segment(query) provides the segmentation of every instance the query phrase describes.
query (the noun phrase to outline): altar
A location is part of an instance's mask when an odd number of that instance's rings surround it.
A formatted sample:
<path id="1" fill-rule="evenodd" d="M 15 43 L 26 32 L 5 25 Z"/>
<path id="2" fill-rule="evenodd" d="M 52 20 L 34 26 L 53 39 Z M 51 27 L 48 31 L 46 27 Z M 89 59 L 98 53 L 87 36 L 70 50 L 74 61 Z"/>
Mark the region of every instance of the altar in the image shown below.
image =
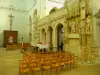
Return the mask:
<path id="1" fill-rule="evenodd" d="M 48 51 L 48 45 L 46 44 L 36 44 L 35 46 L 39 48 L 40 49 L 47 49 Z"/>
<path id="2" fill-rule="evenodd" d="M 37 49 L 40 53 L 42 51 L 43 53 L 44 49 L 47 53 L 49 49 L 49 45 L 48 44 L 44 44 L 40 42 L 38 43 L 34 44 L 30 44 L 33 46 L 39 48 Z"/>

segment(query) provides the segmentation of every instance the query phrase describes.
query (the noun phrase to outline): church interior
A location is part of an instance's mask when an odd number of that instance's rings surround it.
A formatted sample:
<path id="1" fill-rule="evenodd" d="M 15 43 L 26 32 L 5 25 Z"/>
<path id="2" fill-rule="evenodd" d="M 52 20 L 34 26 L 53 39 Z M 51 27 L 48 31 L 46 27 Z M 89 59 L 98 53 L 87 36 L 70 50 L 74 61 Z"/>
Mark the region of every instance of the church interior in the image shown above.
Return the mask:
<path id="1" fill-rule="evenodd" d="M 0 24 L 0 75 L 90 75 L 100 75 L 100 33 L 99 35 L 100 29 L 100 4 L 99 6 L 100 1 L 98 0 L 0 0 L 0 17 L 1 15 Z"/>

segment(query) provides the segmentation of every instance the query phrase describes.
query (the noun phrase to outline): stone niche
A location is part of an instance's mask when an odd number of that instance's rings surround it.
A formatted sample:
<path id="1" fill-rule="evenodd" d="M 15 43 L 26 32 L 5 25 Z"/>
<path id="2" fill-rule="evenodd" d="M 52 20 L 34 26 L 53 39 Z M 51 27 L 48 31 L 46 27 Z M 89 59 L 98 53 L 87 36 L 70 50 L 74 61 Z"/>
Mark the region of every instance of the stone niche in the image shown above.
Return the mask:
<path id="1" fill-rule="evenodd" d="M 79 34 L 69 34 L 68 37 L 68 48 L 69 52 L 74 53 L 76 54 L 74 55 L 80 56 L 80 52 L 81 54 L 80 49 L 80 39 L 78 38 L 80 38 Z"/>

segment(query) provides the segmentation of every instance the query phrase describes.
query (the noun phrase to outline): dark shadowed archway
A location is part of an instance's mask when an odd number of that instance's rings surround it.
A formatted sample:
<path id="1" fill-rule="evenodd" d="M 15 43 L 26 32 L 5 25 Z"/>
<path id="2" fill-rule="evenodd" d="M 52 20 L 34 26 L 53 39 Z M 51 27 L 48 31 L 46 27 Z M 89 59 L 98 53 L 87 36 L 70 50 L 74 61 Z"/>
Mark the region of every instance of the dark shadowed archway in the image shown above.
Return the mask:
<path id="1" fill-rule="evenodd" d="M 42 36 L 41 34 L 42 40 L 41 39 L 42 43 L 46 43 L 46 32 L 44 28 L 43 28 L 41 32 L 42 32 Z"/>
<path id="2" fill-rule="evenodd" d="M 57 45 L 58 51 L 63 51 L 63 36 L 64 32 L 63 28 L 63 24 L 59 23 L 57 26 Z"/>
<path id="3" fill-rule="evenodd" d="M 48 28 L 48 39 L 49 49 L 52 50 L 53 43 L 52 42 L 52 35 L 53 29 L 50 25 Z"/>

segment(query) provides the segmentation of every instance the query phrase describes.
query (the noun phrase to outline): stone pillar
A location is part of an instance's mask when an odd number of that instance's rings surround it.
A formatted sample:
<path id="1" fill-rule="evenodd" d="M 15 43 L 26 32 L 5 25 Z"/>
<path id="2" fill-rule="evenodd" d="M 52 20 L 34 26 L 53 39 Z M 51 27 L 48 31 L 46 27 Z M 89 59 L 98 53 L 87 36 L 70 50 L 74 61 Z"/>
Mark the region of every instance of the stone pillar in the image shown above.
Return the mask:
<path id="1" fill-rule="evenodd" d="M 85 4 L 85 0 L 81 0 L 80 3 L 80 11 L 81 9 L 80 14 L 80 20 L 81 18 L 80 23 L 80 38 L 81 52 L 81 60 L 83 61 L 87 61 L 87 56 L 88 54 L 86 48 L 86 32 L 85 28 L 86 30 L 85 26 L 86 28 L 85 23 L 86 15 Z"/>
<path id="2" fill-rule="evenodd" d="M 89 35 L 87 35 L 87 46 L 88 56 L 88 60 L 90 64 L 92 62 L 92 58 L 95 54 L 95 52 L 92 52 L 92 47 L 93 43 L 92 42 L 92 38 L 91 34 Z"/>
<path id="3" fill-rule="evenodd" d="M 42 42 L 42 30 L 40 28 L 40 42 Z"/>
<path id="4" fill-rule="evenodd" d="M 85 23 L 85 19 L 82 19 L 81 22 L 80 35 L 81 41 L 80 39 L 81 45 L 80 43 L 81 47 L 81 56 L 82 54 L 81 60 L 86 62 L 87 60 L 88 62 L 88 53 L 86 45 L 87 45 L 86 42 L 87 41 L 86 38 L 86 30 Z"/>
<path id="5" fill-rule="evenodd" d="M 49 33 L 47 29 L 46 30 L 46 44 L 49 44 Z"/>
<path id="6" fill-rule="evenodd" d="M 68 33 L 67 29 L 68 31 L 67 27 L 67 23 L 66 22 L 63 26 L 65 27 L 63 27 L 64 31 L 63 44 L 64 44 L 63 48 L 65 52 L 68 51 Z"/>
<path id="7" fill-rule="evenodd" d="M 33 23 L 32 25 L 32 29 L 31 34 L 32 32 L 31 37 L 32 38 L 31 43 L 33 40 L 33 34 L 34 36 L 33 29 L 34 31 L 33 27 Z"/>
<path id="8" fill-rule="evenodd" d="M 57 51 L 57 32 L 56 28 L 53 28 L 52 39 L 53 47 L 53 51 Z"/>
<path id="9" fill-rule="evenodd" d="M 34 33 L 34 27 L 32 23 L 32 32 L 31 39 L 32 37 L 31 44 L 32 46 L 34 43 L 34 38 L 35 40 L 34 35 L 35 31 Z"/>
<path id="10" fill-rule="evenodd" d="M 48 32 L 46 32 L 46 42 L 48 45 Z"/>

